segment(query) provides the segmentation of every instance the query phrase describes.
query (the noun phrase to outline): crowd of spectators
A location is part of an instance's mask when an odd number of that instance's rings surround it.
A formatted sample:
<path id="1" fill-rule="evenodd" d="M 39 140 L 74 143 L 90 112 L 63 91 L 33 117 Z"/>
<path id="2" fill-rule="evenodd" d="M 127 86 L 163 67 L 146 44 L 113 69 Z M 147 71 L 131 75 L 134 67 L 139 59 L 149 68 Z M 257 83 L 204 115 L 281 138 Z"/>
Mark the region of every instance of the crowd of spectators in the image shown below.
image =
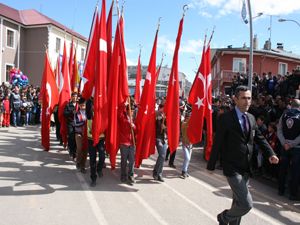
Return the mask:
<path id="1" fill-rule="evenodd" d="M 40 88 L 29 85 L 21 87 L 17 86 L 13 86 L 7 82 L 3 82 L 0 87 L 0 127 L 8 127 L 11 125 L 16 127 L 19 126 L 25 126 L 39 124 L 40 122 L 40 117 L 41 107 L 39 99 Z"/>

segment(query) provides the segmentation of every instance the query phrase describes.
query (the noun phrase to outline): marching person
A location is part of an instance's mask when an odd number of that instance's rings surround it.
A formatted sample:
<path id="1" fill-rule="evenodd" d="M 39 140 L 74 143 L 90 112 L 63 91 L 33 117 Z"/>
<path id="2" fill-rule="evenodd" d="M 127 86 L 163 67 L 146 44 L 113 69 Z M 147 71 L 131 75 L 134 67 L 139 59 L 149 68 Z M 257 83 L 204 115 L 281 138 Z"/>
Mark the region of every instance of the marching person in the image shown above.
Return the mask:
<path id="1" fill-rule="evenodd" d="M 227 179 L 233 193 L 233 199 L 231 208 L 224 211 L 217 215 L 217 219 L 220 225 L 234 224 L 239 225 L 241 221 L 242 216 L 246 215 L 251 209 L 253 205 L 252 197 L 248 189 L 249 179 L 251 172 L 251 159 L 253 151 L 253 147 L 254 141 L 258 144 L 261 149 L 268 157 L 270 163 L 277 164 L 279 160 L 266 140 L 259 130 L 253 115 L 247 112 L 251 103 L 251 92 L 247 86 L 238 86 L 236 89 L 234 98 L 236 105 L 234 109 L 221 115 L 218 124 L 215 136 L 211 155 L 206 168 L 210 171 L 215 170 L 215 165 L 218 159 L 219 152 L 221 154 L 223 166 L 223 172 Z"/>
<path id="2" fill-rule="evenodd" d="M 283 148 L 281 152 L 281 159 L 279 175 L 279 187 L 278 194 L 283 196 L 285 189 L 285 183 L 289 165 L 290 167 L 289 200 L 300 200 L 298 196 L 298 190 L 300 175 L 300 99 L 294 99 L 291 104 L 291 109 L 288 109 L 281 117 L 278 124 L 277 129 L 277 135 L 281 144 Z"/>
<path id="3" fill-rule="evenodd" d="M 77 98 L 78 96 L 76 92 L 73 92 L 71 95 L 71 99 L 69 103 L 65 106 L 64 111 L 64 115 L 66 118 L 67 122 L 68 138 L 68 142 L 69 154 L 74 160 L 76 157 L 76 143 L 75 138 L 74 121 L 74 117 L 76 113 L 78 105 L 77 104 Z"/>
<path id="4" fill-rule="evenodd" d="M 158 156 L 153 172 L 153 178 L 161 182 L 165 182 L 162 176 L 163 170 L 163 165 L 165 160 L 167 147 L 166 149 L 165 134 L 166 129 L 165 120 L 165 116 L 163 111 L 164 109 L 164 105 L 160 104 L 156 113 L 156 147 L 158 152 Z"/>
<path id="5" fill-rule="evenodd" d="M 121 182 L 124 183 L 128 180 L 131 185 L 135 183 L 134 174 L 135 151 L 134 138 L 134 132 L 133 132 L 136 128 L 133 122 L 130 105 L 128 104 L 120 107 L 119 106 L 118 113 L 118 122 L 120 127 L 119 140 L 120 145 L 119 145 L 121 153 Z M 128 162 L 128 174 L 127 171 L 127 160 Z"/>
<path id="6" fill-rule="evenodd" d="M 79 105 L 79 110 L 76 112 L 74 120 L 74 127 L 76 146 L 76 168 L 82 173 L 86 173 L 85 164 L 86 164 L 87 154 L 87 149 L 83 149 L 84 135 L 86 122 L 87 118 L 86 117 L 86 113 L 85 108 L 86 110 L 85 100 L 81 97 L 78 103 Z"/>
<path id="7" fill-rule="evenodd" d="M 88 99 L 87 102 L 86 106 L 87 124 L 88 147 L 89 155 L 90 169 L 91 187 L 96 187 L 97 173 L 99 178 L 103 176 L 103 172 L 102 171 L 105 159 L 105 146 L 104 142 L 105 138 L 104 134 L 101 134 L 99 138 L 99 142 L 94 147 L 94 143 L 92 135 L 93 104 L 92 99 Z M 97 152 L 98 154 L 98 159 L 99 159 L 97 164 Z"/>
<path id="8" fill-rule="evenodd" d="M 184 156 L 184 159 L 182 167 L 182 173 L 180 177 L 183 179 L 189 177 L 188 170 L 189 165 L 191 158 L 192 153 L 192 149 L 193 145 L 190 142 L 188 138 L 187 133 L 188 124 L 190 117 L 190 113 L 188 112 L 186 112 L 184 122 L 183 120 L 181 128 L 182 134 L 182 148 Z"/>

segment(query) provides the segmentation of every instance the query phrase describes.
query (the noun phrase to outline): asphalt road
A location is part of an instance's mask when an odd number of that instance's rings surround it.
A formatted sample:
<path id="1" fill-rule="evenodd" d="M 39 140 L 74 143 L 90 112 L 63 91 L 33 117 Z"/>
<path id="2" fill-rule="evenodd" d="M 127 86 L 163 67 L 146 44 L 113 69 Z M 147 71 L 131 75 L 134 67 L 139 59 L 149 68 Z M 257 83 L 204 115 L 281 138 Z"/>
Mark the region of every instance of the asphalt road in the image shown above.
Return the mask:
<path id="1" fill-rule="evenodd" d="M 177 169 L 169 168 L 166 163 L 164 170 L 165 182 L 161 183 L 153 180 L 152 171 L 156 155 L 144 161 L 142 167 L 136 170 L 136 184 L 132 186 L 120 183 L 119 156 L 117 160 L 117 170 L 111 171 L 109 167 L 109 163 L 107 158 L 108 168 L 104 169 L 104 177 L 97 180 L 97 187 L 90 188 L 89 167 L 85 175 L 76 171 L 75 164 L 69 157 L 67 152 L 62 149 L 54 139 L 54 133 L 51 134 L 51 148 L 50 152 L 43 151 L 40 144 L 40 129 L 36 127 L 11 128 L 0 128 L 0 225 L 104 225 L 108 224 L 115 225 L 150 225 L 154 224 L 173 225 L 210 225 L 217 224 L 216 215 L 231 205 L 231 191 L 221 171 L 211 174 L 206 172 L 201 149 L 194 149 L 190 170 L 190 177 L 184 180 L 179 178 L 183 157 L 181 149 L 178 150 L 175 162 Z M 250 187 L 254 202 L 254 208 L 242 220 L 242 224 L 251 225 L 300 224 L 300 202 L 293 202 L 288 200 L 287 196 L 277 196 L 276 182 L 261 179 L 250 181 Z"/>

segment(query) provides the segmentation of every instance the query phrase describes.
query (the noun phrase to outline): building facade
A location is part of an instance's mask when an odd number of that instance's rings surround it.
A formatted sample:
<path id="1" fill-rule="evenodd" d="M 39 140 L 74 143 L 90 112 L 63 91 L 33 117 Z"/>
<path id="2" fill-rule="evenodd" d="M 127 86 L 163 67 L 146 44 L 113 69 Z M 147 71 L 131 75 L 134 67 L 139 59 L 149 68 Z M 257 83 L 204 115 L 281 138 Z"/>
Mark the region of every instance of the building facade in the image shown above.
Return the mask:
<path id="1" fill-rule="evenodd" d="M 168 66 L 164 66 L 162 67 L 161 67 L 156 86 L 156 96 L 159 97 L 163 97 L 167 95 L 167 93 L 169 78 L 171 70 L 171 68 L 166 67 Z M 128 66 L 128 81 L 129 91 L 132 96 L 135 92 L 136 84 L 136 80 L 137 66 Z M 191 83 L 186 79 L 186 75 L 184 73 L 180 72 L 179 73 L 179 81 L 180 95 L 182 95 L 187 96 L 191 87 Z M 146 76 L 147 70 L 147 66 L 142 66 L 142 73 L 141 86 L 143 87 Z"/>
<path id="2" fill-rule="evenodd" d="M 249 48 L 233 48 L 229 47 L 229 48 L 212 49 L 212 55 L 211 64 L 212 68 L 213 90 L 215 95 L 224 94 L 227 87 L 231 86 L 233 78 L 239 73 L 243 74 L 247 74 L 248 70 L 249 56 Z M 271 50 L 263 49 L 259 50 L 255 49 L 253 56 L 253 73 L 260 76 L 264 73 L 268 74 L 270 71 L 274 75 L 279 75 L 284 76 L 288 73 L 292 73 L 292 71 L 300 69 L 300 56 L 293 54 L 290 52 L 284 51 L 283 47 L 280 43 L 276 49 L 269 49 Z"/>
<path id="3" fill-rule="evenodd" d="M 77 59 L 80 63 L 83 63 L 86 51 L 88 40 L 84 37 L 61 24 L 40 13 L 35 10 L 17 10 L 0 3 L 0 83 L 7 81 L 9 81 L 9 72 L 13 67 L 18 68 L 29 78 L 29 82 L 34 85 L 40 85 L 44 66 L 44 58 L 46 49 L 48 49 L 49 56 L 53 69 L 56 65 L 58 56 L 62 56 L 64 41 L 66 41 L 67 51 L 69 54 L 72 38 L 76 49 Z"/>

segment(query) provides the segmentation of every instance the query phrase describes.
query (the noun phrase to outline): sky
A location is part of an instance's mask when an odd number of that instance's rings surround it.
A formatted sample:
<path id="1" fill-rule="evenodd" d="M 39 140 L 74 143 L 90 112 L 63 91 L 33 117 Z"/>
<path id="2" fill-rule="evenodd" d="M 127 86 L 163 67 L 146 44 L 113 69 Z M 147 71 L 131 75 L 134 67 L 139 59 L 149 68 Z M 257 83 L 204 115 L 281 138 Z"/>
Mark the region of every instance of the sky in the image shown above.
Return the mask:
<path id="1" fill-rule="evenodd" d="M 186 73 L 188 81 L 193 81 L 200 62 L 204 37 L 206 33 L 209 37 L 214 26 L 215 30 L 211 45 L 212 48 L 222 48 L 231 45 L 234 47 L 241 47 L 245 44 L 249 47 L 249 25 L 244 23 L 241 16 L 242 0 L 126 0 L 124 4 L 125 34 L 125 41 L 127 60 L 128 65 L 136 65 L 141 45 L 141 59 L 142 65 L 148 65 L 159 18 L 161 17 L 158 43 L 157 64 L 160 63 L 162 55 L 165 54 L 163 65 L 172 66 L 172 60 L 179 23 L 183 13 L 183 6 L 187 4 L 189 8 L 186 13 L 184 20 L 183 31 L 179 55 L 179 71 Z M 263 48 L 264 42 L 271 37 L 272 48 L 276 47 L 277 43 L 284 43 L 284 49 L 300 55 L 300 26 L 293 22 L 278 22 L 278 18 L 291 19 L 300 22 L 300 0 L 251 0 L 251 4 L 253 21 L 253 29 L 258 38 L 259 48 Z M 19 10 L 28 9 L 34 9 L 74 30 L 79 33 L 88 38 L 94 10 L 98 0 L 53 0 L 49 1 L 35 0 L 3 0 L 2 3 Z M 106 0 L 108 14 L 111 0 Z M 261 12 L 264 14 L 259 17 L 255 16 Z M 123 5 L 123 0 L 119 0 L 119 5 Z M 118 17 L 114 16 L 113 20 L 116 21 Z"/>

